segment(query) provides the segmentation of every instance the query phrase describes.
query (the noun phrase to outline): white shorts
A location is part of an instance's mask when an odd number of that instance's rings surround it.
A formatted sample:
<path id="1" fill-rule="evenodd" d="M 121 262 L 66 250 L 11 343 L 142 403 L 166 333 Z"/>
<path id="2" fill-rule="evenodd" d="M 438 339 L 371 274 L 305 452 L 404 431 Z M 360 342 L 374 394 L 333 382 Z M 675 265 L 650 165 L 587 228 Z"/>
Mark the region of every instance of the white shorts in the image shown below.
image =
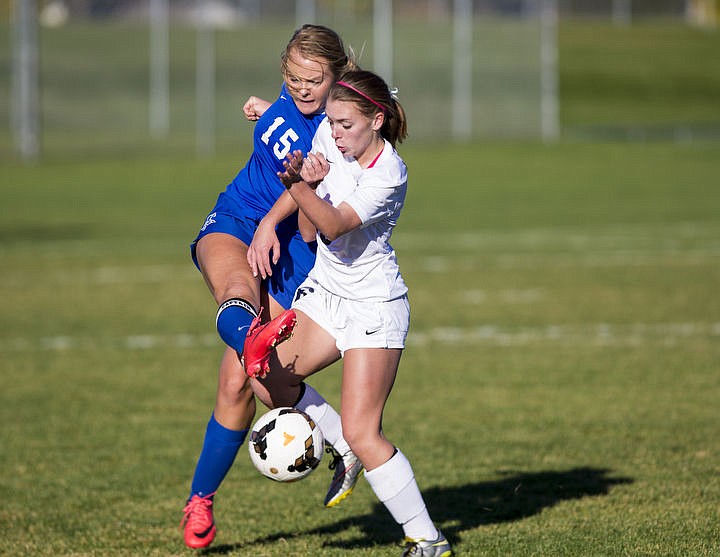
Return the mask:
<path id="1" fill-rule="evenodd" d="M 335 295 L 326 290 L 312 279 L 307 278 L 296 291 L 292 307 L 301 311 L 335 338 L 337 347 L 341 353 L 354 348 L 387 348 L 400 349 L 404 348 L 409 326 L 410 308 L 407 296 L 388 301 L 378 302 L 349 300 Z"/>

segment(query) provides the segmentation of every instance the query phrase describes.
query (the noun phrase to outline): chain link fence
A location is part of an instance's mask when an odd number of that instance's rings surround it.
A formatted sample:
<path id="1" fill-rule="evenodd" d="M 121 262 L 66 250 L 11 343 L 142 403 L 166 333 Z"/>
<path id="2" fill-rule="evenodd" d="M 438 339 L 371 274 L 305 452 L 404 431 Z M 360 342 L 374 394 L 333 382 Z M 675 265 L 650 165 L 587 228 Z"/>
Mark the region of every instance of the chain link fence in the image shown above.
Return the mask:
<path id="1" fill-rule="evenodd" d="M 543 10 L 550 5 L 561 19 L 579 16 L 610 18 L 622 8 L 632 17 L 686 18 L 688 0 L 466 0 L 471 12 L 467 83 L 469 100 L 463 113 L 453 112 L 456 98 L 458 52 L 458 21 L 452 17 L 462 0 L 393 1 L 390 47 L 379 48 L 377 21 L 372 18 L 379 0 L 280 0 L 268 3 L 257 0 L 165 0 L 169 14 L 168 27 L 159 42 L 151 17 L 153 0 L 37 0 L 37 69 L 39 88 L 40 148 L 44 156 L 130 155 L 137 153 L 197 152 L 203 154 L 235 150 L 241 145 L 250 145 L 251 127 L 242 116 L 242 103 L 251 94 L 274 100 L 280 88 L 279 55 L 290 36 L 301 21 L 310 20 L 335 28 L 353 49 L 363 67 L 377 71 L 390 63 L 392 83 L 409 116 L 411 142 L 456 140 L 458 121 L 470 131 L 464 139 L 544 137 L 544 117 L 557 118 L 557 108 L 547 96 L 557 95 L 556 28 L 543 24 Z M 0 44 L 0 99 L 0 117 L 9 124 L 0 136 L 1 150 L 10 157 L 16 148 L 18 98 L 11 61 L 16 59 L 17 30 L 13 25 L 11 0 L 0 0 L 0 10 L 8 15 L 0 29 L 9 39 Z M 554 76 L 543 76 L 544 60 L 549 60 Z M 158 57 L 157 44 L 164 44 L 165 52 Z"/>

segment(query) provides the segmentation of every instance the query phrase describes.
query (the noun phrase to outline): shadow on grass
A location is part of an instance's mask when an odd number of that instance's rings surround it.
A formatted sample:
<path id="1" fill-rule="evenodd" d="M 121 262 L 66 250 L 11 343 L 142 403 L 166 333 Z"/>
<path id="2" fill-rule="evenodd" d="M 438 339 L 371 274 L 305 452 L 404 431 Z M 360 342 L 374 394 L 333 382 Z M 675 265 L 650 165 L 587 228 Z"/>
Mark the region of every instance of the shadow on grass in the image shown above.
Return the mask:
<path id="1" fill-rule="evenodd" d="M 31 224 L 16 226 L 0 226 L 0 244 L 10 244 L 19 242 L 32 243 L 38 243 L 56 241 L 86 239 L 92 236 L 93 228 L 89 223 L 66 223 L 64 224 Z"/>
<path id="2" fill-rule="evenodd" d="M 423 495 L 432 517 L 442 526 L 443 532 L 453 544 L 460 540 L 462 532 L 486 524 L 494 524 L 515 521 L 531 516 L 562 501 L 607 494 L 613 486 L 632 483 L 632 478 L 610 477 L 608 469 L 582 467 L 568 470 L 526 473 L 515 471 L 502 471 L 503 479 L 451 487 L 435 487 L 424 490 Z M 206 550 L 204 554 L 225 554 L 240 549 L 304 535 L 334 535 L 356 526 L 364 532 L 365 537 L 348 540 L 326 542 L 326 546 L 346 549 L 371 547 L 396 542 L 402 537 L 401 531 L 381 504 L 377 503 L 370 514 L 350 518 L 303 532 L 282 532 L 237 544 L 225 544 Z"/>

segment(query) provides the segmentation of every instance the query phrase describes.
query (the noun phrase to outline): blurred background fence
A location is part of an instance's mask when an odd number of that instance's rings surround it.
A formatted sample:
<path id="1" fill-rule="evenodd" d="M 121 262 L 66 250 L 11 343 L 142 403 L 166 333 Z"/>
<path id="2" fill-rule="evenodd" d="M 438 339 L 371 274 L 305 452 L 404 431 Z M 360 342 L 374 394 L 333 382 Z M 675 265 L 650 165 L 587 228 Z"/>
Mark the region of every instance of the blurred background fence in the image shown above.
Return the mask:
<path id="1" fill-rule="evenodd" d="M 299 23 L 317 22 L 336 29 L 357 54 L 363 67 L 379 72 L 396 88 L 410 118 L 411 142 L 483 139 L 641 139 L 666 137 L 684 140 L 720 138 L 720 69 L 716 47 L 718 6 L 714 0 L 287 0 L 0 0 L 0 31 L 5 38 L 0 45 L 0 118 L 7 123 L 0 132 L 0 160 L 23 156 L 128 156 L 140 153 L 193 153 L 207 155 L 249 144 L 251 133 L 240 108 L 251 93 L 273 100 L 280 86 L 279 54 Z M 662 55 L 668 39 L 690 42 L 690 59 L 648 61 Z M 625 60 L 616 47 L 635 30 L 642 37 L 636 60 Z M 638 89 L 637 76 L 662 70 L 666 63 L 666 84 L 652 90 Z M 609 100 L 600 111 L 587 101 L 592 94 L 602 95 L 606 88 Z M 623 95 L 635 101 L 620 109 Z M 33 108 L 33 83 L 40 93 Z M 575 49 L 565 55 L 563 40 Z M 614 79 L 607 71 L 610 64 L 618 73 Z"/>

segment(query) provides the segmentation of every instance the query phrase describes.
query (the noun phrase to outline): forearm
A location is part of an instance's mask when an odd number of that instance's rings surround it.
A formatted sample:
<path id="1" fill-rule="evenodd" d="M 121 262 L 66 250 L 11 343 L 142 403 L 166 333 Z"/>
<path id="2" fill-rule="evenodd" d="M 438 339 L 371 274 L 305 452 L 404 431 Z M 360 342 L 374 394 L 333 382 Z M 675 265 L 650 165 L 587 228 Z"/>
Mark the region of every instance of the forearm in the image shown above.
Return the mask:
<path id="1" fill-rule="evenodd" d="M 342 203 L 340 207 L 335 207 L 317 196 L 315 190 L 304 181 L 294 182 L 288 190 L 294 201 L 310 222 L 324 236 L 331 241 L 353 229 L 361 224 L 359 219 L 352 209 L 347 205 Z"/>
<path id="2" fill-rule="evenodd" d="M 316 238 L 317 230 L 311 221 L 310 221 L 302 210 L 300 210 L 298 216 L 298 227 L 302 237 L 305 242 L 313 242 Z"/>
<path id="3" fill-rule="evenodd" d="M 263 219 L 266 222 L 273 225 L 273 227 L 278 225 L 283 220 L 294 213 L 298 210 L 298 205 L 288 191 L 282 193 L 273 206 Z"/>

